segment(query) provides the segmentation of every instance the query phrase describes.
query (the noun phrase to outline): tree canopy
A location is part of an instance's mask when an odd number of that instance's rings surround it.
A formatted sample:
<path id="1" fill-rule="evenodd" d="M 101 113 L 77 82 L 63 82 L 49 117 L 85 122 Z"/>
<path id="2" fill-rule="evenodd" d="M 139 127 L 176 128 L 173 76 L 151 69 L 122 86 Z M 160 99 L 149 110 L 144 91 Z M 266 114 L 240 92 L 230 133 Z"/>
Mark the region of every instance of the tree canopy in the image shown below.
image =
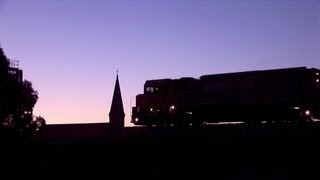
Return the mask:
<path id="1" fill-rule="evenodd" d="M 28 130 L 32 127 L 37 129 L 39 122 L 40 121 L 45 123 L 44 118 L 40 117 L 33 117 L 33 109 L 38 100 L 38 92 L 33 89 L 31 81 L 26 80 L 22 80 L 16 77 L 19 74 L 15 73 L 20 69 L 10 67 L 10 61 L 6 56 L 2 48 L 0 46 L 0 125 L 1 129 L 9 128 L 21 132 Z"/>

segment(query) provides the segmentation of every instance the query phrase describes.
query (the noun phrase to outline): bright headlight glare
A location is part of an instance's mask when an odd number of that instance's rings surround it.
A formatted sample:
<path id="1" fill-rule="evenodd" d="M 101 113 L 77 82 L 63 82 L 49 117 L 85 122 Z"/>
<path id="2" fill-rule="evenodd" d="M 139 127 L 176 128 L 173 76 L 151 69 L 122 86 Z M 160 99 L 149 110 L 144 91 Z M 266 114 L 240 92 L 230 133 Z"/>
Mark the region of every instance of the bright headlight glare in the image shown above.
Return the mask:
<path id="1" fill-rule="evenodd" d="M 306 110 L 305 112 L 305 116 L 306 114 L 307 116 L 310 115 L 310 111 L 308 110 Z"/>

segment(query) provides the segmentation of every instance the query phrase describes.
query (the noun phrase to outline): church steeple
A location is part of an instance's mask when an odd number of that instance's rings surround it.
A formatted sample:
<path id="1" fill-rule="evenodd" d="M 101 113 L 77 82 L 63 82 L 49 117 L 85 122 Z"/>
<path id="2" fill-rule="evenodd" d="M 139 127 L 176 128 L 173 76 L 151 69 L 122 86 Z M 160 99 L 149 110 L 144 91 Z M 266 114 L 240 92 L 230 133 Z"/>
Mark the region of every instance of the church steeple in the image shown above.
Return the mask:
<path id="1" fill-rule="evenodd" d="M 118 74 L 118 70 L 117 72 L 115 86 L 114 90 L 113 97 L 109 114 L 109 121 L 111 126 L 116 127 L 124 127 L 124 119 L 125 115 L 123 105 L 121 93 L 119 82 Z"/>

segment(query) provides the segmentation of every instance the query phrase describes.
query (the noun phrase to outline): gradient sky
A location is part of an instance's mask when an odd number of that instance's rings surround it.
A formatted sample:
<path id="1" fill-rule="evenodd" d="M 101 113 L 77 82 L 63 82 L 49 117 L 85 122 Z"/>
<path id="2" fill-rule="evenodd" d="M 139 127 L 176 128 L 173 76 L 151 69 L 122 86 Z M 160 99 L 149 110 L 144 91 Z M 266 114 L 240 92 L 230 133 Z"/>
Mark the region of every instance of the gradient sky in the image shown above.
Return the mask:
<path id="1" fill-rule="evenodd" d="M 197 78 L 202 75 L 220 73 L 301 66 L 320 68 L 320 0 L 314 0 L 26 0 L 0 0 L 0 44 L 9 59 L 20 60 L 20 67 L 24 72 L 24 78 L 32 82 L 34 89 L 39 92 L 39 99 L 34 110 L 34 114 L 43 116 L 48 124 L 67 123 L 84 123 L 107 122 L 115 83 L 117 68 L 119 71 L 119 79 L 126 116 L 126 125 L 130 126 L 131 105 L 134 101 L 134 96 L 143 92 L 144 82 L 149 79 L 191 77 Z"/>

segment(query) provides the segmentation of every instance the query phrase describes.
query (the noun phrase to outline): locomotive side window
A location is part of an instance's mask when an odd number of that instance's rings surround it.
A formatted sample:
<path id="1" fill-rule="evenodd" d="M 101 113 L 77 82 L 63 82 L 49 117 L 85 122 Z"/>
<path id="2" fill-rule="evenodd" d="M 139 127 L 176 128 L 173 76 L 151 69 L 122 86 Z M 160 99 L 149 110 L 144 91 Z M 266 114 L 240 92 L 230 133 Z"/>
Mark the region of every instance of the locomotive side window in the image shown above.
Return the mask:
<path id="1" fill-rule="evenodd" d="M 158 87 L 146 87 L 146 93 L 153 94 L 155 94 L 161 91 L 160 90 Z"/>
<path id="2" fill-rule="evenodd" d="M 146 92 L 152 92 L 153 91 L 153 87 L 146 87 Z"/>

